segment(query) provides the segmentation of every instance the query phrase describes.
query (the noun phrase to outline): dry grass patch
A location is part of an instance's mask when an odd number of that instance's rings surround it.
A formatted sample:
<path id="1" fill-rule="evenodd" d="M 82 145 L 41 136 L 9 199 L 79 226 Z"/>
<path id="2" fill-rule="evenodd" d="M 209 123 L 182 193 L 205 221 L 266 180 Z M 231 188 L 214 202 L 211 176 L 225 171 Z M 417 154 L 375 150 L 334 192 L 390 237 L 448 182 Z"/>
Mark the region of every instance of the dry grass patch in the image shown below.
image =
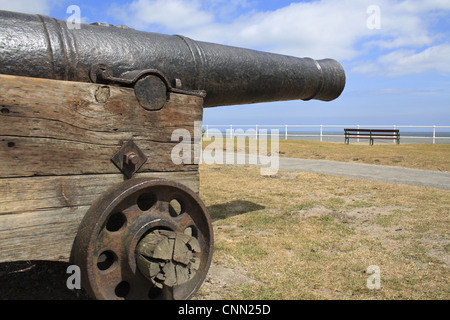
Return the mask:
<path id="1" fill-rule="evenodd" d="M 280 141 L 280 152 L 281 156 L 307 159 L 322 159 L 348 162 L 407 167 L 411 168 L 431 170 L 450 171 L 450 144 L 404 144 L 398 145 L 392 144 L 372 145 L 357 145 L 353 144 L 347 145 L 339 143 L 308 141 L 298 141 L 289 140 L 285 141 Z"/>
<path id="2" fill-rule="evenodd" d="M 245 270 L 245 274 L 251 281 L 225 287 L 221 296 L 234 299 L 449 299 L 450 295 L 448 284 L 450 279 L 448 260 L 450 244 L 450 237 L 448 233 L 450 205 L 450 192 L 431 188 L 406 186 L 306 173 L 280 171 L 274 176 L 260 176 L 258 168 L 246 166 L 200 165 L 201 195 L 211 214 L 215 231 L 215 252 L 213 260 L 215 264 Z M 365 270 L 373 264 L 381 268 L 381 289 L 369 290 L 366 285 L 368 276 Z M 199 294 L 207 296 L 207 292 L 201 290 Z"/>
<path id="3" fill-rule="evenodd" d="M 337 161 L 359 163 L 405 167 L 418 169 L 444 171 L 450 171 L 450 144 L 386 144 L 374 145 L 350 144 L 299 140 L 279 140 L 279 153 L 281 157 L 288 157 L 306 159 L 331 160 Z M 235 139 L 234 150 L 249 153 L 249 140 L 244 141 Z M 212 143 L 221 144 L 226 151 L 226 145 L 225 140 L 216 140 L 212 139 L 209 141 L 204 141 L 203 144 L 204 149 Z M 262 145 L 268 146 L 267 148 L 270 152 L 271 148 L 270 141 L 261 140 Z"/>

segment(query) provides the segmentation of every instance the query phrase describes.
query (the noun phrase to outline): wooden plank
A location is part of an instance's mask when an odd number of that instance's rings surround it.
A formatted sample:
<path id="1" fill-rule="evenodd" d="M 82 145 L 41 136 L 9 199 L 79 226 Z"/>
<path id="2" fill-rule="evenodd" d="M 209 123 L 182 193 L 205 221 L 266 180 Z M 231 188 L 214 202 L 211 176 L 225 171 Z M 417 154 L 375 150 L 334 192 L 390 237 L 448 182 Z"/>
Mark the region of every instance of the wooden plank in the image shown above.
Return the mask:
<path id="1" fill-rule="evenodd" d="M 199 188 L 198 167 L 195 163 L 173 163 L 170 153 L 179 142 L 171 140 L 174 129 L 186 129 L 192 139 L 183 142 L 201 144 L 201 136 L 195 140 L 194 123 L 201 124 L 203 99 L 197 97 L 171 93 L 167 105 L 159 111 L 147 111 L 139 105 L 132 89 L 88 83 L 83 83 L 0 75 L 0 262 L 20 260 L 57 260 L 68 261 L 72 245 L 80 222 L 94 200 L 110 187 L 124 180 L 122 175 L 109 159 L 127 140 L 132 139 L 149 159 L 135 177 L 161 177 L 180 182 L 197 192 Z"/>
<path id="2" fill-rule="evenodd" d="M 118 173 L 118 169 L 110 161 L 111 156 L 127 141 L 132 138 L 149 159 L 140 172 L 163 171 L 197 171 L 199 166 L 192 164 L 175 164 L 170 157 L 172 150 L 179 142 L 170 140 L 175 129 L 186 129 L 194 139 L 194 123 L 202 120 L 203 100 L 198 97 L 171 93 L 167 105 L 159 111 L 148 111 L 141 107 L 135 97 L 133 89 L 95 84 L 0 75 L 0 177 L 16 177 L 21 176 Z M 194 143 L 201 143 L 199 138 Z"/>
<path id="3" fill-rule="evenodd" d="M 89 208 L 87 205 L 82 207 L 61 208 L 39 211 L 33 211 L 20 214 L 8 215 L 4 215 L 0 216 L 0 245 L 2 249 L 0 251 L 0 262 L 4 262 L 30 260 L 69 261 L 72 244 L 78 229 L 78 225 Z"/>
<path id="4" fill-rule="evenodd" d="M 26 212 L 33 211 L 46 210 L 50 208 L 85 206 L 90 206 L 95 200 L 98 197 L 110 187 L 124 180 L 121 174 L 111 175 L 94 175 L 72 176 L 40 177 L 32 177 L 0 179 L 0 215 Z M 169 172 L 165 173 L 147 173 L 137 174 L 136 177 L 142 177 L 146 178 L 159 177 L 180 182 L 198 193 L 199 186 L 198 177 L 198 172 L 184 172 L 176 173 Z"/>
<path id="5" fill-rule="evenodd" d="M 393 133 L 397 133 L 400 131 L 397 129 L 344 129 L 345 132 L 384 132 Z"/>
<path id="6" fill-rule="evenodd" d="M 123 181 L 123 176 L 119 174 L 106 174 L 102 175 L 91 175 L 40 177 L 6 178 L 0 179 L 0 262 L 24 260 L 55 260 L 68 261 L 73 241 L 76 235 L 79 224 L 92 203 L 96 199 L 110 187 Z M 198 172 L 172 172 L 160 173 L 145 173 L 137 174 L 136 177 L 161 177 L 179 182 L 198 192 L 199 187 Z"/>

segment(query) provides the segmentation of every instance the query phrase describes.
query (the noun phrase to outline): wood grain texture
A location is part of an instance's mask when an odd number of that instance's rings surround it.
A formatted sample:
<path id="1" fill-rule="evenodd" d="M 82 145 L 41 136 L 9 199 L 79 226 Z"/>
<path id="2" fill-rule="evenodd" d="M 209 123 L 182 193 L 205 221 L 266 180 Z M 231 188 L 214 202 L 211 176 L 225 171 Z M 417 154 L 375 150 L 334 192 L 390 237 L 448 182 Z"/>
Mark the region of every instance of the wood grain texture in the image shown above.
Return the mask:
<path id="1" fill-rule="evenodd" d="M 202 120 L 203 100 L 198 97 L 171 93 L 165 108 L 158 111 L 148 111 L 141 107 L 136 99 L 132 88 L 128 88 L 95 84 L 0 75 L 0 262 L 22 260 L 55 260 L 68 261 L 73 242 L 80 222 L 92 203 L 113 185 L 122 182 L 124 177 L 110 160 L 112 156 L 125 142 L 132 139 L 149 159 L 134 177 L 158 177 L 177 181 L 199 192 L 198 166 L 194 161 L 187 163 L 174 163 L 171 158 L 171 151 L 180 142 L 172 140 L 172 132 L 177 129 L 187 130 L 192 139 L 183 143 L 192 143 L 194 136 L 194 123 Z M 194 142 L 199 144 L 201 136 Z"/>
<path id="2" fill-rule="evenodd" d="M 120 174 L 103 174 L 98 175 L 63 176 L 57 177 L 31 177 L 0 179 L 0 262 L 24 260 L 55 260 L 68 261 L 73 241 L 76 235 L 79 224 L 92 203 L 113 185 L 122 182 L 124 177 Z M 136 177 L 152 178 L 158 177 L 176 181 L 198 192 L 198 172 L 169 172 L 167 173 L 145 173 L 137 174 Z"/>
<path id="3" fill-rule="evenodd" d="M 171 287 L 185 283 L 194 277 L 199 268 L 200 258 L 194 255 L 200 251 L 200 246 L 198 240 L 190 235 L 182 233 L 165 230 L 161 230 L 150 233 L 142 238 L 136 248 L 137 258 L 137 265 L 142 274 L 161 290 L 164 285 Z"/>
<path id="4" fill-rule="evenodd" d="M 148 111 L 141 107 L 135 98 L 133 89 L 87 83 L 71 82 L 0 75 L 0 158 L 2 162 L 0 166 L 0 176 L 4 177 L 106 173 L 117 173 L 117 169 L 110 161 L 111 156 L 128 140 L 132 139 L 150 160 L 141 168 L 140 172 L 159 171 L 195 171 L 199 168 L 194 164 L 174 164 L 170 157 L 171 151 L 178 142 L 171 139 L 174 129 L 186 129 L 194 138 L 194 121 L 202 121 L 202 99 L 194 96 L 173 94 L 164 108 L 158 111 Z M 104 90 L 108 92 L 108 100 L 97 92 Z"/>

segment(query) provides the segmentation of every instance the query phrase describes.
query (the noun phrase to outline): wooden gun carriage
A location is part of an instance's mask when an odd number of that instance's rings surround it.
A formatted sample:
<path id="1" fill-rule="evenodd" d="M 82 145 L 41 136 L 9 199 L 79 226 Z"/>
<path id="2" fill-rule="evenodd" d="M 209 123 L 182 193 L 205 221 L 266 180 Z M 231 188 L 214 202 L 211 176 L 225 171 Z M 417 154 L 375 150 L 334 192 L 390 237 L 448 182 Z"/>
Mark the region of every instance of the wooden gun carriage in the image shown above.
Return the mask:
<path id="1" fill-rule="evenodd" d="M 207 210 L 199 197 L 198 151 L 201 146 L 201 124 L 204 107 L 292 99 L 319 99 L 328 101 L 337 98 L 344 88 L 345 76 L 341 66 L 334 60 L 315 61 L 199 42 L 180 36 L 166 36 L 113 27 L 84 25 L 78 30 L 69 30 L 62 21 L 47 17 L 0 11 L 0 262 L 26 260 L 68 261 L 80 267 L 83 286 L 92 297 L 98 299 L 189 299 L 197 291 L 206 277 L 213 253 L 213 230 Z M 191 161 L 174 161 L 173 148 L 180 143 L 190 143 L 192 152 Z M 192 140 L 182 141 L 172 135 L 176 129 L 185 129 Z"/>

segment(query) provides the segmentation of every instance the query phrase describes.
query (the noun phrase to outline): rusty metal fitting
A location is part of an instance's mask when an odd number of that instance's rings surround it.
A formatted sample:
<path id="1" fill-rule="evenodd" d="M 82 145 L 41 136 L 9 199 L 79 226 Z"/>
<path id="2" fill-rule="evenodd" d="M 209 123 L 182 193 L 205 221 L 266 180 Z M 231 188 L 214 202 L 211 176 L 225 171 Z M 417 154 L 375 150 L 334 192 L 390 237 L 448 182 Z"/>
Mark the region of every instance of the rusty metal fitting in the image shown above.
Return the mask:
<path id="1" fill-rule="evenodd" d="M 133 167 L 137 165 L 138 164 L 140 159 L 138 155 L 134 152 L 129 152 L 124 155 L 124 164 L 128 166 L 133 166 Z"/>

